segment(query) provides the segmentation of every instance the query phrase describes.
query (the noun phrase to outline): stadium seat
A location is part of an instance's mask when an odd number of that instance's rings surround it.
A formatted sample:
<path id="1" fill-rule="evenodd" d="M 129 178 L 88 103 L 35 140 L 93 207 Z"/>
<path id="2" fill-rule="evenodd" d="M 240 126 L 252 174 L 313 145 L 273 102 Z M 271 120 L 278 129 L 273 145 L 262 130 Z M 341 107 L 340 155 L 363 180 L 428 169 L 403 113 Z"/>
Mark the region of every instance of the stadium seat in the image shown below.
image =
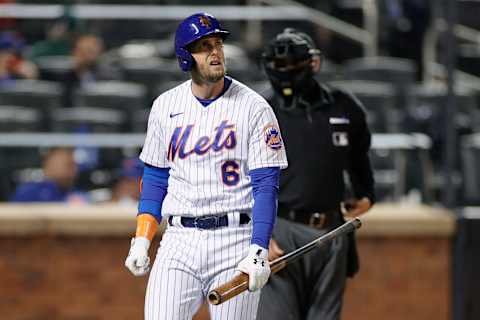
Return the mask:
<path id="1" fill-rule="evenodd" d="M 131 118 L 131 122 L 130 127 L 133 132 L 146 133 L 149 114 L 151 109 L 149 108 L 145 108 L 147 109 L 141 109 L 134 112 Z"/>
<path id="2" fill-rule="evenodd" d="M 366 80 L 393 83 L 392 84 L 405 86 L 415 82 L 416 67 L 413 61 L 406 59 L 390 57 L 363 57 L 361 58 L 351 59 L 345 62 L 343 67 L 345 79 L 352 80 Z"/>
<path id="3" fill-rule="evenodd" d="M 442 86 L 414 86 L 409 89 L 407 108 L 409 130 L 424 133 L 430 136 L 434 140 L 433 157 L 435 162 L 440 161 L 443 152 L 444 138 L 444 134 L 446 119 L 446 112 L 447 94 L 446 89 Z M 456 115 L 453 120 L 458 135 L 461 135 L 470 133 L 475 123 L 475 117 L 477 116 L 475 95 L 470 91 L 458 88 L 456 90 Z"/>
<path id="4" fill-rule="evenodd" d="M 402 119 L 402 113 L 395 108 L 395 98 L 396 92 L 395 87 L 390 84 L 371 81 L 334 81 L 330 82 L 330 85 L 340 88 L 355 95 L 363 104 L 367 112 L 367 121 L 372 132 L 397 132 L 401 131 L 400 126 Z"/>
<path id="5" fill-rule="evenodd" d="M 151 102 L 159 95 L 173 88 L 181 83 L 182 83 L 182 81 L 174 80 L 173 81 L 169 81 L 163 82 L 157 85 L 154 90 L 153 93 L 152 101 Z M 151 107 L 151 104 L 148 106 Z"/>
<path id="6" fill-rule="evenodd" d="M 322 60 L 321 68 L 320 71 L 315 74 L 315 79 L 321 83 L 324 83 L 334 81 L 344 80 L 342 69 L 336 64 L 327 60 Z"/>
<path id="7" fill-rule="evenodd" d="M 188 79 L 188 73 L 184 73 L 179 70 L 177 60 L 172 59 L 150 58 L 146 58 L 144 59 L 125 59 L 121 61 L 122 69 L 124 70 L 125 76 L 127 81 L 139 82 L 146 85 L 153 83 L 158 83 L 163 81 Z"/>
<path id="8" fill-rule="evenodd" d="M 179 82 L 188 79 L 188 74 L 180 71 L 176 60 L 155 58 L 146 58 L 144 59 L 126 59 L 121 61 L 122 69 L 126 80 L 144 85 L 148 90 L 147 94 L 149 98 L 154 98 L 155 94 L 155 89 L 158 84 L 173 81 L 177 81 Z"/>
<path id="9" fill-rule="evenodd" d="M 406 91 L 408 87 L 415 83 L 416 79 L 416 66 L 413 60 L 391 57 L 377 56 L 379 57 L 366 57 L 351 59 L 345 62 L 343 66 L 343 77 L 348 80 L 365 80 L 382 82 L 394 85 L 397 91 L 395 97 L 395 105 L 398 110 L 404 110 L 406 102 L 405 99 Z"/>
<path id="10" fill-rule="evenodd" d="M 35 61 L 39 69 L 41 79 L 53 81 L 61 81 L 66 78 L 66 74 L 72 70 L 74 65 L 73 60 L 71 56 L 44 56 L 36 59 Z"/>
<path id="11" fill-rule="evenodd" d="M 28 167 L 35 167 L 39 165 L 40 161 L 38 150 L 34 148 L 14 147 L 0 147 L 0 174 L 2 178 L 0 181 L 0 201 L 7 200 L 10 194 L 14 191 L 15 179 L 14 175 L 16 170 Z M 43 131 L 44 127 L 43 114 L 40 110 L 33 108 L 19 106 L 5 105 L 0 105 L 0 135 L 3 133 L 21 133 Z M 0 138 L 4 142 L 4 138 Z"/>
<path id="12" fill-rule="evenodd" d="M 427 136 L 419 134 L 388 134 L 384 135 L 374 135 L 374 140 L 370 153 L 370 157 L 374 171 L 376 193 L 379 201 L 398 201 L 410 194 L 417 193 L 418 197 L 418 201 L 429 202 L 433 201 L 433 169 L 431 160 L 428 152 L 431 146 L 431 141 Z"/>
<path id="13" fill-rule="evenodd" d="M 75 90 L 74 97 L 74 106 L 85 106 L 107 108 L 129 111 L 144 108 L 147 101 L 147 89 L 143 85 L 134 83 L 117 81 L 99 81 L 87 84 Z"/>
<path id="14" fill-rule="evenodd" d="M 0 132 L 28 132 L 43 131 L 43 121 L 41 112 L 37 109 L 19 106 L 5 105 L 0 105 Z"/>
<path id="15" fill-rule="evenodd" d="M 224 49 L 227 69 L 227 74 L 231 76 L 237 80 L 244 83 L 249 82 L 265 80 L 266 78 L 265 74 L 261 70 L 261 66 L 250 60 L 246 51 L 240 45 L 235 43 L 229 42 L 224 45 Z"/>
<path id="16" fill-rule="evenodd" d="M 405 185 L 406 167 L 406 161 L 403 155 L 397 151 L 393 150 L 379 150 L 375 149 L 370 152 L 371 163 L 374 170 L 375 188 L 377 199 L 377 201 L 392 201 L 399 200 L 400 197 L 405 194 L 406 189 Z"/>
<path id="17" fill-rule="evenodd" d="M 42 110 L 47 110 L 61 106 L 61 102 L 63 91 L 63 89 L 60 84 L 48 81 L 32 80 L 15 80 L 12 85 L 4 86 L 0 87 L 0 104 L 6 105 L 4 104 L 30 107 Z"/>
<path id="18" fill-rule="evenodd" d="M 420 107 L 427 107 L 434 112 L 444 112 L 445 105 L 447 101 L 447 91 L 445 87 L 441 85 L 424 85 L 420 86 L 413 86 L 409 88 L 409 107 L 416 109 Z M 458 87 L 455 89 L 456 97 L 456 107 L 461 114 L 470 114 L 475 108 L 476 102 L 474 92 Z"/>
<path id="19" fill-rule="evenodd" d="M 52 115 L 52 123 L 51 125 L 52 131 L 63 132 L 77 132 L 80 130 L 84 130 L 88 132 L 100 133 L 113 132 L 120 132 L 126 130 L 126 114 L 121 110 L 117 110 L 94 107 L 74 107 L 70 108 L 64 108 L 56 110 Z"/>

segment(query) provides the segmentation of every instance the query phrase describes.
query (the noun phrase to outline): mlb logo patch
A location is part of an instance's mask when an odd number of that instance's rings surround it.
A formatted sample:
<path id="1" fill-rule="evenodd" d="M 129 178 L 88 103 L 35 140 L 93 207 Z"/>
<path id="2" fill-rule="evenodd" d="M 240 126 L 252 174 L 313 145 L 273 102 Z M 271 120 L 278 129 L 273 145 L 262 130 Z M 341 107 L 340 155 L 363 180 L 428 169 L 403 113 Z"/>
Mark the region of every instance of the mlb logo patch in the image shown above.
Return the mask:
<path id="1" fill-rule="evenodd" d="M 340 147 L 348 146 L 349 145 L 348 134 L 347 132 L 334 132 L 332 135 L 333 146 L 334 145 Z"/>
<path id="2" fill-rule="evenodd" d="M 282 145 L 282 138 L 281 138 L 279 129 L 275 126 L 271 124 L 265 127 L 264 132 L 265 142 L 269 148 L 276 150 L 281 149 Z"/>

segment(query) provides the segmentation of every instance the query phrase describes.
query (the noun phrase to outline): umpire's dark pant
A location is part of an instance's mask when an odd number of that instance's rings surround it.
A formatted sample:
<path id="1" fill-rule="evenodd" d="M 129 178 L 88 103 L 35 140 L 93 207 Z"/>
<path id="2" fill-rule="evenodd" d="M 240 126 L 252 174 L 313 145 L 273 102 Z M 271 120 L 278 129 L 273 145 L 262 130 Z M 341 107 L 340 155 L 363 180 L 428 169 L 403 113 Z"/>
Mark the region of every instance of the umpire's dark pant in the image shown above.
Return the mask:
<path id="1" fill-rule="evenodd" d="M 313 250 L 278 273 L 271 276 L 269 282 L 262 290 L 258 312 L 257 320 L 269 320 L 273 319 L 280 320 L 333 320 L 340 319 L 341 310 L 346 280 L 348 242 L 347 237 L 343 236 L 332 241 L 329 245 Z M 278 218 L 273 232 L 273 238 L 278 242 L 280 247 L 287 253 L 300 247 L 326 232 L 280 218 Z"/>

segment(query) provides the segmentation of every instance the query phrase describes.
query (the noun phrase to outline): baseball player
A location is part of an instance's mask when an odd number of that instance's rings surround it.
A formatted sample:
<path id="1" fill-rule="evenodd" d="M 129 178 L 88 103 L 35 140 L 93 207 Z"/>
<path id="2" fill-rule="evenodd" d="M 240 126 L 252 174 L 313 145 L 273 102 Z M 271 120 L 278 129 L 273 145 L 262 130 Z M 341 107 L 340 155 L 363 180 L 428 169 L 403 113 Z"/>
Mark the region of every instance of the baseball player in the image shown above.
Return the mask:
<path id="1" fill-rule="evenodd" d="M 162 94 L 154 101 L 148 122 L 147 136 L 140 158 L 145 164 L 137 220 L 137 228 L 125 265 L 136 276 L 145 275 L 149 269 L 148 251 L 158 223 L 163 219 L 169 221 L 149 277 L 145 301 L 145 319 L 191 319 L 209 290 L 222 284 L 242 272 L 249 274 L 249 291 L 223 304 L 210 308 L 211 319 L 256 319 L 260 290 L 269 278 L 268 246 L 276 214 L 276 205 L 280 170 L 287 167 L 286 155 L 277 121 L 271 108 L 262 97 L 241 83 L 226 75 L 223 41 L 229 34 L 211 14 L 200 13 L 190 16 L 180 23 L 175 33 L 175 48 L 180 68 L 191 74 L 191 79 Z"/>

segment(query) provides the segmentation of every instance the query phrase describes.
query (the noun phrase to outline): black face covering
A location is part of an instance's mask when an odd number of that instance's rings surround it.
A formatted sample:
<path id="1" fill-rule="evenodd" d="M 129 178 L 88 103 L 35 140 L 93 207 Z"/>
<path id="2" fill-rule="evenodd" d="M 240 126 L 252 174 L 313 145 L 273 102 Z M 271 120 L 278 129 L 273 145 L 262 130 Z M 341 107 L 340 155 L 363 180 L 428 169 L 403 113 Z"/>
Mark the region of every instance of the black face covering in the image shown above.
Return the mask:
<path id="1" fill-rule="evenodd" d="M 300 68 L 289 70 L 282 71 L 271 68 L 267 66 L 266 71 L 268 77 L 275 91 L 284 98 L 290 100 L 296 96 L 298 97 L 303 95 L 314 85 L 313 72 L 310 64 L 306 64 L 306 65 Z"/>

